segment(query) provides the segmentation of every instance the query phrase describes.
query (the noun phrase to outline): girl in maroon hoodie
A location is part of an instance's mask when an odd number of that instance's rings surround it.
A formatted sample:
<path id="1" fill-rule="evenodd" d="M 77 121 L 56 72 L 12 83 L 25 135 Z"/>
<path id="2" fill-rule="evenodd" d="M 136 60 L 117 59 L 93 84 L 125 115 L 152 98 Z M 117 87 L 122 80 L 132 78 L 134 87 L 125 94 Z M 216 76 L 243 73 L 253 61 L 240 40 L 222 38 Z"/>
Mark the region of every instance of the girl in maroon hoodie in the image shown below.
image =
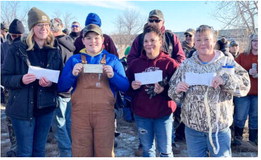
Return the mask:
<path id="1" fill-rule="evenodd" d="M 129 94 L 132 98 L 132 103 L 131 105 L 133 110 L 136 123 L 138 128 L 138 132 L 141 143 L 143 147 L 143 157 L 155 157 L 155 143 L 154 138 L 156 137 L 157 144 L 159 153 L 161 157 L 172 157 L 171 139 L 172 133 L 172 126 L 173 118 L 172 114 L 175 110 L 176 106 L 175 102 L 171 100 L 168 96 L 167 92 L 169 87 L 168 82 L 178 66 L 178 64 L 168 55 L 161 51 L 162 41 L 162 34 L 158 28 L 153 25 L 149 25 L 144 28 L 143 54 L 139 58 L 135 59 L 133 63 L 129 66 L 126 72 L 128 78 L 131 83 L 131 89 L 129 90 Z M 144 85 L 140 82 L 135 80 L 134 75 L 136 73 L 156 71 L 157 70 L 162 70 L 162 75 L 163 81 L 154 84 Z"/>

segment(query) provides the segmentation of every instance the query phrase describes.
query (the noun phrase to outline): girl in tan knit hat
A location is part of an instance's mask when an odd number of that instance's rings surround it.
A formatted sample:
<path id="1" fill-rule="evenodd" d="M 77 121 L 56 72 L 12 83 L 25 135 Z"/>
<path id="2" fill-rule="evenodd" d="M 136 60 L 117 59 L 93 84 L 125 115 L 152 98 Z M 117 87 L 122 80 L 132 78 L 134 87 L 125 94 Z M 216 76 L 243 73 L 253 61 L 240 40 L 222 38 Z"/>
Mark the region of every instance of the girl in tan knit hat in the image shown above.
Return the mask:
<path id="1" fill-rule="evenodd" d="M 56 84 L 45 77 L 41 77 L 37 78 L 35 74 L 28 73 L 29 66 L 36 66 L 42 68 L 53 70 L 62 70 L 62 59 L 58 49 L 54 45 L 54 38 L 50 30 L 50 19 L 44 12 L 34 7 L 28 13 L 28 26 L 30 31 L 26 39 L 13 44 L 4 62 L 2 70 L 2 83 L 9 91 L 9 97 L 6 109 L 6 114 L 11 118 L 17 141 L 17 157 L 45 157 L 45 148 L 48 132 L 49 132 L 53 116 L 54 110 L 57 104 L 57 97 Z"/>

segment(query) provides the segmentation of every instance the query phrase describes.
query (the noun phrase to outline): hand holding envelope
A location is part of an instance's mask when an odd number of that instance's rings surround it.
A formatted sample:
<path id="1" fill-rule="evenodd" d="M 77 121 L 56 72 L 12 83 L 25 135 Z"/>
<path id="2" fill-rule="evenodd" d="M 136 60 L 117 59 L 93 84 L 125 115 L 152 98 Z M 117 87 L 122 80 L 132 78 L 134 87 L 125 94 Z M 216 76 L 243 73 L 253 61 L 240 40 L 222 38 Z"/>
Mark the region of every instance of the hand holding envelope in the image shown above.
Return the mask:
<path id="1" fill-rule="evenodd" d="M 154 84 L 159 82 L 162 81 L 162 70 L 155 70 L 157 71 L 145 72 L 139 73 L 135 73 L 135 81 L 137 81 L 141 82 L 142 85 L 150 84 Z"/>
<path id="2" fill-rule="evenodd" d="M 28 72 L 27 76 L 30 76 L 32 78 L 31 74 L 32 75 L 33 75 L 37 78 L 35 79 L 40 79 L 40 80 L 39 84 L 44 87 L 49 86 L 51 82 L 57 83 L 58 81 L 59 76 L 60 72 L 59 70 L 54 70 L 42 68 L 41 67 L 29 66 Z M 44 79 L 41 78 L 45 77 L 44 78 Z M 50 82 L 48 82 L 49 80 Z M 24 81 L 23 82 L 24 84 Z"/>
<path id="3" fill-rule="evenodd" d="M 78 63 L 76 64 L 75 64 L 73 68 L 72 73 L 74 76 L 78 76 L 78 74 L 82 71 L 83 67 L 83 64 L 82 63 Z"/>

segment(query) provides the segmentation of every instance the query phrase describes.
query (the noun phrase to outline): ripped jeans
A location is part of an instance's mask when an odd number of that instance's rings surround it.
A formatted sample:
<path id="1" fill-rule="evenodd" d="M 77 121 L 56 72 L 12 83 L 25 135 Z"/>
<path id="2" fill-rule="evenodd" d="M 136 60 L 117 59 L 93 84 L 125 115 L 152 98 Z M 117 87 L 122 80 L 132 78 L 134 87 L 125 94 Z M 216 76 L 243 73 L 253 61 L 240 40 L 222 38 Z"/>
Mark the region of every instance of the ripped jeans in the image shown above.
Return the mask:
<path id="1" fill-rule="evenodd" d="M 137 115 L 134 115 L 136 124 L 138 129 L 138 134 L 141 141 L 141 143 L 143 147 L 143 157 L 156 157 L 155 142 L 156 140 L 157 148 L 158 153 L 159 151 L 159 156 L 162 157 L 173 157 L 172 148 L 172 132 L 173 114 L 172 114 L 159 118 L 154 118 L 156 119 L 151 118 L 147 118 L 141 117 Z"/>

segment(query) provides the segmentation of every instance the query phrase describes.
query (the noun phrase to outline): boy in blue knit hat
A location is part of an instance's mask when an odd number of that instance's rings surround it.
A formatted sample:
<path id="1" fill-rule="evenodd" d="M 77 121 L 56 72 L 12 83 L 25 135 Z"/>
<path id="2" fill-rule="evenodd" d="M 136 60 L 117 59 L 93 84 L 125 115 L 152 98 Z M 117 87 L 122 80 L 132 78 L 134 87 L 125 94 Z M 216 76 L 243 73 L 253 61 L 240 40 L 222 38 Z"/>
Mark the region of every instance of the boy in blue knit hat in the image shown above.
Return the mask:
<path id="1" fill-rule="evenodd" d="M 112 39 L 109 35 L 103 34 L 104 39 L 103 48 L 108 51 L 108 52 L 113 54 L 117 56 L 118 57 L 119 57 L 117 51 L 117 50 L 114 43 Z M 95 24 L 99 26 L 100 28 L 101 26 L 101 20 L 99 16 L 95 13 L 89 13 L 87 16 L 85 23 L 85 27 L 86 26 L 90 24 Z M 82 33 L 81 36 L 76 39 L 74 43 L 74 44 L 76 48 L 76 51 L 75 49 L 74 54 L 79 54 L 79 51 L 84 48 L 84 45 L 82 41 Z"/>

